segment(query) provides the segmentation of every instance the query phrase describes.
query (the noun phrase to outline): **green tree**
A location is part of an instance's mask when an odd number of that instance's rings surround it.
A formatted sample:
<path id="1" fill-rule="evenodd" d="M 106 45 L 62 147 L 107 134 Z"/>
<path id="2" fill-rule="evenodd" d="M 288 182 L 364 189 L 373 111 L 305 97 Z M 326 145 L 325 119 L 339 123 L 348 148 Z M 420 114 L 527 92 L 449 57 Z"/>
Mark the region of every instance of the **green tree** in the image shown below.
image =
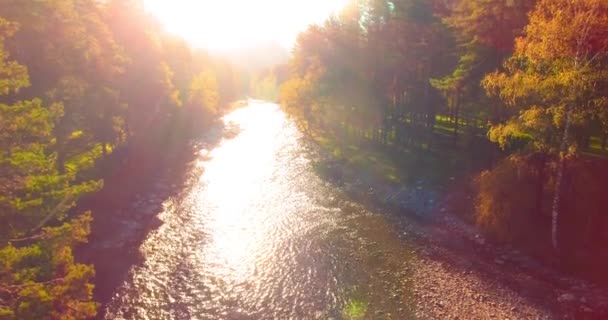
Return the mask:
<path id="1" fill-rule="evenodd" d="M 52 148 L 54 142 L 52 138 L 53 128 L 62 111 L 60 104 L 44 108 L 40 99 L 29 101 L 18 101 L 11 105 L 0 104 L 0 220 L 5 221 L 0 228 L 0 319 L 83 319 L 94 316 L 96 312 L 96 305 L 92 300 L 92 286 L 89 282 L 93 276 L 93 270 L 90 266 L 74 263 L 72 249 L 75 243 L 85 241 L 88 233 L 91 218 L 88 213 L 68 220 L 67 212 L 81 194 L 95 190 L 101 185 L 97 182 L 73 183 L 75 176 L 59 174 L 55 164 L 57 157 Z M 14 94 L 29 85 L 26 67 L 10 59 L 3 42 L 17 30 L 16 25 L 0 18 L 0 91 L 3 95 Z"/>

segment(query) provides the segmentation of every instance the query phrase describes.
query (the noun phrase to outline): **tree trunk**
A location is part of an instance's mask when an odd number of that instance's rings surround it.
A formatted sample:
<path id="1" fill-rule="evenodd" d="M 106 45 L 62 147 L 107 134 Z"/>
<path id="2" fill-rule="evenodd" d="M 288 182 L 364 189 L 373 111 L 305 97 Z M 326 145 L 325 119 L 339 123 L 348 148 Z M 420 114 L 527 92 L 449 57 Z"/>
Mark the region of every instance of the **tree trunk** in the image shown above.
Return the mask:
<path id="1" fill-rule="evenodd" d="M 537 169 L 538 173 L 536 189 L 535 202 L 535 213 L 539 220 L 542 216 L 543 210 L 543 200 L 545 179 L 547 156 L 544 152 L 538 155 Z"/>
<path id="2" fill-rule="evenodd" d="M 460 104 L 460 93 L 458 89 L 456 92 L 454 106 L 454 129 L 453 136 L 454 142 L 457 142 L 458 138 L 459 124 L 460 118 L 459 120 Z"/>
<path id="3" fill-rule="evenodd" d="M 64 174 L 65 172 L 65 157 L 63 152 L 61 151 L 60 150 L 57 154 L 57 161 L 56 166 L 59 173 L 60 174 Z"/>
<path id="4" fill-rule="evenodd" d="M 568 141 L 569 137 L 569 133 L 572 122 L 573 107 L 567 105 L 566 118 L 560 150 L 560 157 L 557 172 L 557 176 L 553 201 L 552 218 L 552 243 L 554 250 L 558 251 L 558 222 L 560 206 L 561 194 L 565 163 L 565 160 L 569 145 Z"/>
<path id="5" fill-rule="evenodd" d="M 56 143 L 56 147 L 55 151 L 57 154 L 56 165 L 55 163 L 56 168 L 60 175 L 65 173 L 65 160 L 66 162 L 64 140 L 62 132 L 59 132 L 56 136 L 57 138 Z"/>

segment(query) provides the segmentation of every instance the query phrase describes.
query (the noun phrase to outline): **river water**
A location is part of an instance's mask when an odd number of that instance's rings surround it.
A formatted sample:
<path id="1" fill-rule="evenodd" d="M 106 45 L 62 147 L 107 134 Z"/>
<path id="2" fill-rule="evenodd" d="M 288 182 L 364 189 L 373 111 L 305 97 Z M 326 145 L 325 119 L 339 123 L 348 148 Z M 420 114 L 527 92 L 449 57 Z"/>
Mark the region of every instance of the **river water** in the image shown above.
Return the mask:
<path id="1" fill-rule="evenodd" d="M 305 141 L 291 120 L 274 104 L 252 103 L 246 107 L 235 111 L 224 118 L 227 126 L 238 128 L 238 134 L 225 140 L 212 150 L 200 149 L 200 157 L 192 173 L 192 179 L 180 196 L 167 200 L 164 211 L 159 216 L 163 223 L 159 228 L 151 232 L 140 249 L 144 258 L 142 263 L 131 270 L 128 279 L 119 289 L 106 307 L 105 319 L 405 319 L 412 318 L 410 271 L 409 264 L 411 251 L 383 212 L 371 212 L 342 193 L 338 188 L 319 177 L 314 168 L 315 153 Z"/>

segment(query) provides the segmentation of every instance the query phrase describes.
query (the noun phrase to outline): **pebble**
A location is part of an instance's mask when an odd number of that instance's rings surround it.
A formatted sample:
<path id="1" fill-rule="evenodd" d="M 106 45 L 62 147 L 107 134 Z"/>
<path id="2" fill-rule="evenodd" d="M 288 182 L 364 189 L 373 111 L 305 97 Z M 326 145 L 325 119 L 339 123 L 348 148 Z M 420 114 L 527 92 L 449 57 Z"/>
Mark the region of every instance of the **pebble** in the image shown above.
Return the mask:
<path id="1" fill-rule="evenodd" d="M 571 293 L 565 293 L 561 295 L 557 298 L 558 302 L 571 302 L 575 300 L 576 299 L 574 295 Z"/>

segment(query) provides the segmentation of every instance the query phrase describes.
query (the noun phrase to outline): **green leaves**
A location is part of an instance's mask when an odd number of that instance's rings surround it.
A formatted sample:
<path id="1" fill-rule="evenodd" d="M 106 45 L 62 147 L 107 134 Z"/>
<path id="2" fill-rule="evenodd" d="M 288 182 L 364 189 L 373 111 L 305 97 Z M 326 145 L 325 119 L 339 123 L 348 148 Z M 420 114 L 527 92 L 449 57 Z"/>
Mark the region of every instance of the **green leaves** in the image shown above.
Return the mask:
<path id="1" fill-rule="evenodd" d="M 90 230 L 91 214 L 68 214 L 82 196 L 100 190 L 103 185 L 97 160 L 128 143 L 136 149 L 162 148 L 168 139 L 188 139 L 183 130 L 189 123 L 198 128 L 202 117 L 208 123 L 216 118 L 222 103 L 229 103 L 236 93 L 237 75 L 230 66 L 188 46 L 185 42 L 165 33 L 157 22 L 146 13 L 140 1 L 46 0 L 34 1 L 0 0 L 0 114 L 0 251 L 0 319 L 86 319 L 95 315 L 97 305 L 91 301 L 93 269 L 75 262 L 72 253 L 74 244 L 85 241 Z"/>
<path id="2" fill-rule="evenodd" d="M 0 219 L 4 222 L 0 228 L 0 319 L 82 319 L 95 316 L 97 306 L 91 302 L 93 288 L 89 283 L 93 276 L 92 267 L 74 263 L 71 249 L 75 242 L 84 242 L 90 230 L 91 215 L 86 214 L 66 223 L 67 213 L 79 196 L 100 189 L 101 183 L 97 181 L 87 181 L 77 184 L 73 183 L 77 172 L 92 165 L 96 153 L 74 158 L 74 169 L 69 174 L 59 174 L 56 168 L 56 156 L 53 150 L 56 141 L 53 137 L 57 119 L 62 116 L 63 108 L 58 103 L 46 108 L 40 99 L 17 101 L 12 105 L 0 104 L 0 182 L 2 186 L 0 197 Z M 14 93 L 29 84 L 25 67 L 13 62 L 7 61 L 8 55 L 4 48 L 4 40 L 15 32 L 15 26 L 0 18 L 0 94 Z M 57 227 L 47 226 L 64 223 Z"/>

